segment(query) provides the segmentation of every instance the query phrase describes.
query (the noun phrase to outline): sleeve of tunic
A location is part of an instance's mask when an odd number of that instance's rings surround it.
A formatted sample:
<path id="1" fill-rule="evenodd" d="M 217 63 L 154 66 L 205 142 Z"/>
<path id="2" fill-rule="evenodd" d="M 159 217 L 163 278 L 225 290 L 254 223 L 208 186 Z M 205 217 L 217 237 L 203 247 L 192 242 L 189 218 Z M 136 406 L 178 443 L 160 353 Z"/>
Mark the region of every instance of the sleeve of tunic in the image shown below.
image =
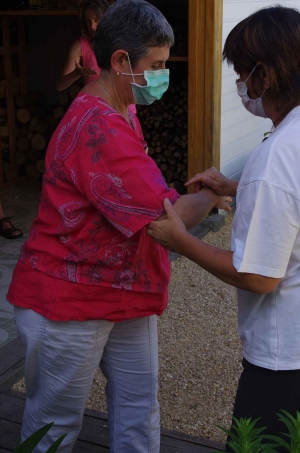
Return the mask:
<path id="1" fill-rule="evenodd" d="M 146 155 L 141 138 L 138 134 L 126 121 L 120 114 L 112 113 L 98 113 L 98 109 L 91 109 L 85 116 L 80 124 L 81 129 L 77 139 L 75 151 L 69 164 L 74 183 L 79 191 L 87 197 L 90 201 L 110 223 L 127 237 L 130 237 L 146 225 L 163 214 L 163 201 L 167 196 L 174 204 L 179 196 L 175 190 L 170 190 L 164 180 L 160 171 L 152 159 Z"/>

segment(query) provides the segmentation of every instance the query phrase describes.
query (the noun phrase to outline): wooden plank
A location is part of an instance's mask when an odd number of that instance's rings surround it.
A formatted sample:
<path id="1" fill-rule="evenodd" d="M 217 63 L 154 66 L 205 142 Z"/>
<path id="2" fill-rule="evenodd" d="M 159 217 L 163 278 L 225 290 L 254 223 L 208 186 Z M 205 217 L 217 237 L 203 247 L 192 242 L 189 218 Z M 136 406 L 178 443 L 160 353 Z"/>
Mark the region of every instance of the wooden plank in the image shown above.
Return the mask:
<path id="1" fill-rule="evenodd" d="M 170 56 L 172 57 L 169 57 L 168 61 L 177 62 L 188 62 L 188 57 L 174 56 Z"/>
<path id="2" fill-rule="evenodd" d="M 21 426 L 22 425 L 3 420 L 0 420 L 0 430 L 1 434 L 0 441 L 0 453 L 12 452 L 15 448 L 17 442 L 20 435 Z M 109 448 L 102 447 L 100 446 L 82 442 L 81 441 L 77 441 L 73 450 L 73 453 L 109 453 Z"/>
<path id="3" fill-rule="evenodd" d="M 4 176 L 3 173 L 3 165 L 2 156 L 3 150 L 3 146 L 1 138 L 1 135 L 0 138 L 0 186 L 2 186 L 4 180 L 3 177 Z"/>
<path id="4" fill-rule="evenodd" d="M 204 170 L 209 167 L 214 166 L 220 169 L 220 152 L 221 118 L 221 97 L 222 75 L 222 32 L 223 10 L 223 0 L 206 0 L 205 35 L 205 41 L 206 45 L 205 54 L 205 101 L 204 142 L 203 165 Z"/>
<path id="5" fill-rule="evenodd" d="M 85 442 L 80 442 L 82 441 L 77 440 L 74 447 L 72 451 L 72 453 L 94 453 L 92 452 L 99 453 L 109 453 L 110 449 L 108 448 L 97 445 L 89 444 Z"/>
<path id="6" fill-rule="evenodd" d="M 16 46 L 11 46 L 11 54 L 17 54 L 18 52 L 18 47 Z M 5 51 L 4 47 L 1 46 L 0 49 L 0 55 L 3 55 Z"/>
<path id="7" fill-rule="evenodd" d="M 162 435 L 161 438 L 161 452 L 173 452 L 179 451 L 182 453 L 208 453 L 212 451 L 212 447 L 204 446 L 199 443 L 193 443 L 179 438 L 166 437 Z"/>
<path id="8" fill-rule="evenodd" d="M 17 443 L 18 439 L 20 435 L 21 426 L 20 424 L 16 424 L 5 420 L 0 419 L 0 434 L 1 432 L 0 441 L 0 448 L 7 449 L 11 451 L 13 451 Z"/>
<path id="9" fill-rule="evenodd" d="M 0 394 L 2 395 L 6 395 L 10 396 L 14 398 L 18 398 L 24 400 L 26 399 L 26 394 L 22 392 L 12 390 L 8 390 Z"/>
<path id="10" fill-rule="evenodd" d="M 0 11 L 0 16 L 78 16 L 78 11 L 76 10 L 16 10 L 12 11 Z"/>
<path id="11" fill-rule="evenodd" d="M 83 421 L 83 425 L 80 433 L 77 440 L 103 446 L 107 448 L 109 447 L 109 432 L 107 419 L 102 419 L 100 414 L 99 414 L 94 411 L 93 415 L 85 415 Z M 25 408 L 25 399 L 22 397 L 15 397 L 10 394 L 0 394 L 1 419 L 2 418 L 11 423 L 21 424 L 24 410 Z"/>
<path id="12" fill-rule="evenodd" d="M 84 416 L 83 425 L 76 444 L 75 453 L 92 452 L 96 451 L 105 453 L 109 451 L 109 431 L 107 419 L 107 414 L 87 409 Z M 220 443 L 174 431 L 163 429 L 161 431 L 161 453 L 208 453 L 212 448 L 219 449 L 220 451 L 224 450 L 224 445 Z M 25 404 L 25 395 L 20 392 L 9 391 L 4 394 L 0 394 L 1 418 L 7 422 L 6 428 L 11 432 L 20 430 Z M 0 443 L 0 447 L 11 448 L 12 443 Z M 102 450 L 94 450 L 95 445 L 101 446 Z"/>
<path id="13" fill-rule="evenodd" d="M 225 450 L 225 444 L 221 442 L 216 441 L 199 437 L 172 430 L 167 430 L 169 429 L 162 428 L 161 431 L 161 435 L 164 437 L 169 437 L 174 439 L 178 439 L 182 441 L 186 441 L 188 443 L 192 443 L 206 447 L 207 447 L 211 450 L 213 448 L 221 451 Z"/>
<path id="14" fill-rule="evenodd" d="M 2 393 L 0 396 L 0 403 L 1 411 L 0 418 L 13 423 L 20 424 L 22 423 L 24 408 L 25 410 L 25 399 L 21 399 L 12 397 Z"/>
<path id="15" fill-rule="evenodd" d="M 188 28 L 189 34 L 188 41 L 189 51 L 188 74 L 188 179 L 196 173 L 202 171 L 203 167 L 204 131 L 204 101 L 205 79 L 205 72 L 204 68 L 205 60 L 205 0 L 189 0 L 189 19 Z M 189 188 L 189 191 L 193 191 L 193 188 Z"/>
<path id="16" fill-rule="evenodd" d="M 25 32 L 24 17 L 18 15 L 17 20 L 18 42 L 19 65 L 20 77 L 20 89 L 21 95 L 28 94 L 28 81 L 27 72 L 26 49 L 26 39 Z"/>
<path id="17" fill-rule="evenodd" d="M 6 84 L 6 103 L 8 124 L 9 144 L 9 149 L 11 169 L 13 177 L 17 177 L 17 168 L 13 158 L 13 156 L 16 150 L 16 135 L 15 124 L 14 101 L 13 95 L 12 74 L 11 52 L 10 35 L 10 25 L 8 17 L 2 17 L 2 30 L 4 53 L 4 65 Z"/>
<path id="18" fill-rule="evenodd" d="M 25 347 L 19 336 L 12 341 L 2 348 L 0 348 L 0 391 L 5 391 L 10 388 L 13 384 L 17 382 L 23 377 L 24 370 Z"/>
<path id="19" fill-rule="evenodd" d="M 25 351 L 26 349 L 20 337 L 16 338 L 2 348 L 0 348 L 0 376 L 4 374 L 7 370 L 22 360 L 25 356 Z"/>

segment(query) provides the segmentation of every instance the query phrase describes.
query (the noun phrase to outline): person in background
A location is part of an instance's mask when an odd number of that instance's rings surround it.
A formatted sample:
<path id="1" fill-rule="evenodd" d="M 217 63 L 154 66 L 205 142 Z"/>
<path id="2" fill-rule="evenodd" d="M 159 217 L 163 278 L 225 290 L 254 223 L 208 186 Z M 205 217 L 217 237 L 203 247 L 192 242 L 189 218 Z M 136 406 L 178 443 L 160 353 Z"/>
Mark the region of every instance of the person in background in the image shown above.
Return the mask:
<path id="1" fill-rule="evenodd" d="M 275 435 L 286 430 L 276 416 L 283 408 L 295 417 L 300 406 L 300 204 L 300 12 L 291 8 L 276 6 L 257 11 L 235 26 L 226 39 L 223 55 L 238 75 L 237 90 L 246 109 L 254 115 L 271 119 L 274 126 L 271 135 L 254 150 L 246 164 L 239 182 L 230 180 L 213 168 L 197 175 L 186 184 L 196 184 L 196 191 L 207 186 L 220 195 L 237 196 L 237 208 L 232 225 L 232 251 L 223 250 L 212 246 L 191 236 L 168 201 L 163 202 L 167 213 L 167 220 L 150 223 L 148 234 L 163 246 L 187 257 L 223 281 L 238 288 L 238 322 L 243 351 L 243 369 L 237 391 L 233 415 L 237 418 L 260 418 L 256 426 L 267 427 L 264 433 Z"/>
<path id="2" fill-rule="evenodd" d="M 57 90 L 61 91 L 67 88 L 80 78 L 83 77 L 85 85 L 90 82 L 96 80 L 100 74 L 100 70 L 97 64 L 96 57 L 94 51 L 94 40 L 97 27 L 101 18 L 111 4 L 108 0 L 82 0 L 79 6 L 79 18 L 82 32 L 82 36 L 71 45 L 66 64 L 56 84 Z"/>
<path id="3" fill-rule="evenodd" d="M 18 228 L 14 227 L 14 226 L 11 222 L 9 217 L 5 217 L 1 201 L 0 202 L 0 235 L 6 238 L 7 239 L 17 239 L 23 236 L 23 232 Z"/>
<path id="4" fill-rule="evenodd" d="M 162 97 L 169 84 L 169 71 L 165 67 L 174 38 L 172 29 L 162 14 L 148 2 L 141 0 L 123 0 L 113 4 L 101 19 L 95 36 L 94 47 L 98 65 L 101 69 L 100 78 L 85 86 L 69 108 L 51 139 L 46 156 L 46 167 L 39 210 L 16 266 L 7 298 L 14 305 L 17 328 L 26 345 L 25 378 L 27 399 L 22 428 L 22 441 L 44 424 L 55 422 L 46 438 L 39 445 L 39 451 L 45 451 L 58 436 L 68 432 L 60 448 L 61 453 L 71 452 L 80 430 L 85 405 L 98 365 L 107 379 L 106 393 L 110 430 L 110 453 L 158 453 L 160 446 L 160 421 L 158 397 L 158 357 L 157 316 L 162 314 L 167 305 L 170 265 L 167 251 L 147 237 L 146 225 L 164 214 L 162 204 L 165 197 L 169 198 L 188 228 L 194 226 L 216 205 L 226 206 L 222 198 L 209 189 L 204 189 L 200 193 L 180 196 L 174 189 L 169 189 L 155 163 L 145 152 L 146 146 L 138 119 L 128 108 L 133 102 L 148 105 Z"/>
<path id="5" fill-rule="evenodd" d="M 79 16 L 82 32 L 82 37 L 74 42 L 71 46 L 66 64 L 57 82 L 56 86 L 58 91 L 63 91 L 71 85 L 77 80 L 82 77 L 85 85 L 99 78 L 100 72 L 94 51 L 94 39 L 98 24 L 101 18 L 112 2 L 111 0 L 81 0 L 79 7 Z M 136 106 L 133 104 L 128 107 L 132 113 L 137 113 Z"/>

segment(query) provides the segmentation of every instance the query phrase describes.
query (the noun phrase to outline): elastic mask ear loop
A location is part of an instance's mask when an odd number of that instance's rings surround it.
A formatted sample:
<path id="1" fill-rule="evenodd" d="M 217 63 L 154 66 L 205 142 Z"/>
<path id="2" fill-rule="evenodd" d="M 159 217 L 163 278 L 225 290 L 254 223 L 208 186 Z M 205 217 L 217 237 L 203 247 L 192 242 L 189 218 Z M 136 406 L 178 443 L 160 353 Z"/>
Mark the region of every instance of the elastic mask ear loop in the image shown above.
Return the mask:
<path id="1" fill-rule="evenodd" d="M 244 82 L 246 83 L 249 79 L 255 70 L 257 66 L 255 66 L 251 72 L 248 77 Z"/>
<path id="2" fill-rule="evenodd" d="M 248 77 L 245 81 L 245 84 L 247 82 L 257 67 L 256 65 L 251 72 Z M 261 95 L 260 98 L 262 98 L 266 90 L 266 88 Z"/>
<path id="3" fill-rule="evenodd" d="M 134 83 L 136 83 L 134 78 L 134 74 L 133 73 L 131 64 L 128 52 L 127 51 L 127 56 L 130 68 L 131 73 L 133 80 Z"/>
<path id="4" fill-rule="evenodd" d="M 131 73 L 121 73 L 122 75 L 131 76 L 132 76 L 133 80 L 133 83 L 136 84 L 134 77 L 134 75 L 139 76 L 144 75 L 144 73 L 135 74 L 133 73 L 131 64 L 128 52 L 126 52 Z"/>

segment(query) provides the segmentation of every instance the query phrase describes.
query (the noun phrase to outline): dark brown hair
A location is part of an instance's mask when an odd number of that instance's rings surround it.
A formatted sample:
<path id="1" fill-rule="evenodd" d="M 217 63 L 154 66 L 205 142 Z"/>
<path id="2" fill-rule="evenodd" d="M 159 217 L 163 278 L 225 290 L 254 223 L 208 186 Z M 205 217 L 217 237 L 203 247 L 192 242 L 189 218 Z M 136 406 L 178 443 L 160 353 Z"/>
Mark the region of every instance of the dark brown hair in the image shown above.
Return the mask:
<path id="1" fill-rule="evenodd" d="M 111 4 L 111 1 L 107 0 L 82 0 L 79 6 L 79 19 L 82 32 L 84 36 L 88 36 L 88 31 L 85 20 L 85 12 L 88 10 L 92 11 L 99 20 L 100 20 Z"/>
<path id="2" fill-rule="evenodd" d="M 265 64 L 268 68 L 271 85 L 263 97 L 277 103 L 278 107 L 284 107 L 300 99 L 300 12 L 296 9 L 278 6 L 261 9 L 236 25 L 226 39 L 223 52 L 223 59 L 234 66 L 234 70 L 239 74 L 246 72 L 250 73 L 258 62 Z M 252 75 L 254 87 L 262 89 L 262 79 L 259 65 Z"/>

